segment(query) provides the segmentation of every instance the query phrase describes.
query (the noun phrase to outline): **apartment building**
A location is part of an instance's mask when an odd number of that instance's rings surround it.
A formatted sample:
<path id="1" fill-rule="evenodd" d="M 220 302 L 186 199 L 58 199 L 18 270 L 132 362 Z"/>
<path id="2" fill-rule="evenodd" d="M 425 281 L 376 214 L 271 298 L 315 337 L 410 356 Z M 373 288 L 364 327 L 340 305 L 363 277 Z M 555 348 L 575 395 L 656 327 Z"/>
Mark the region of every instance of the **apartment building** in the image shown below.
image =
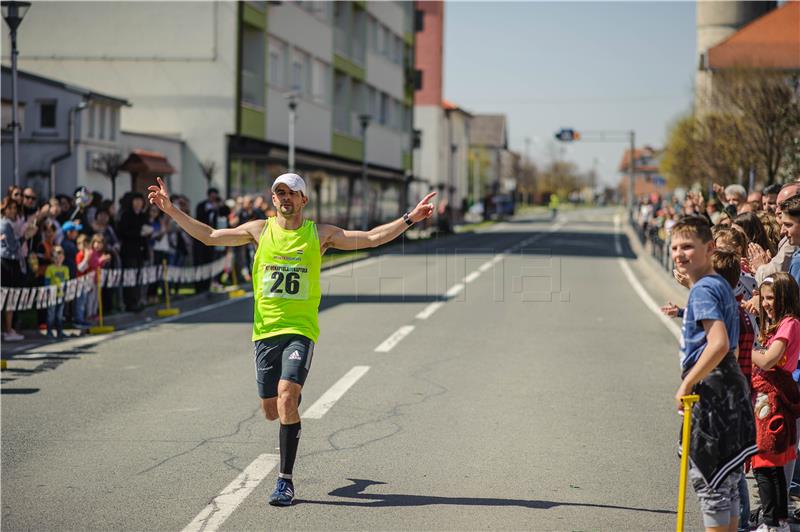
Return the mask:
<path id="1" fill-rule="evenodd" d="M 415 155 L 415 174 L 423 185 L 440 192 L 440 201 L 445 201 L 457 217 L 469 200 L 475 201 L 481 196 L 469 188 L 469 133 L 472 114 L 454 103 L 444 99 L 443 91 L 444 31 L 445 3 L 433 1 L 415 2 L 421 18 L 420 30 L 417 35 L 415 64 L 421 75 L 421 81 L 415 93 L 414 123 L 419 133 L 419 145 Z"/>
<path id="2" fill-rule="evenodd" d="M 374 222 L 394 217 L 404 209 L 412 158 L 414 8 L 410 2 L 68 2 L 36 2 L 28 12 L 19 33 L 19 68 L 123 97 L 132 105 L 121 109 L 120 123 L 127 130 L 183 139 L 181 191 L 195 201 L 205 196 L 206 179 L 201 166 L 219 168 L 211 182 L 229 194 L 264 193 L 274 178 L 287 169 L 290 140 L 289 102 L 295 105 L 294 137 L 296 170 L 306 176 L 313 191 L 309 214 L 320 220 L 353 227 L 364 210 L 361 187 L 362 163 L 367 156 L 369 219 Z M 81 128 L 89 129 L 87 113 L 81 113 Z M 371 117 L 364 136 L 360 116 Z M 4 47 L 3 64 L 11 63 Z M 3 39 L 9 39 L 5 25 Z"/>

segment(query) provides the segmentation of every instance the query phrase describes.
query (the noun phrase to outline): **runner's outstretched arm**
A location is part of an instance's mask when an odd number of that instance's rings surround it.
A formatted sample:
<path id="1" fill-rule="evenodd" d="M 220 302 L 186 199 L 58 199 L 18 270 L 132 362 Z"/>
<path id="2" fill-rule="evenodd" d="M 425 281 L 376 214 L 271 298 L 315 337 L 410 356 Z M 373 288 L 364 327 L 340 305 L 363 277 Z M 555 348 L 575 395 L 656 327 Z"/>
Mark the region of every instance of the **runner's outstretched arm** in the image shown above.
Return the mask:
<path id="1" fill-rule="evenodd" d="M 333 248 L 343 250 L 355 250 L 376 247 L 388 242 L 397 237 L 410 227 L 402 217 L 390 222 L 367 231 L 359 231 L 347 230 L 331 225 L 320 225 L 321 249 Z M 431 192 L 421 200 L 413 210 L 408 213 L 409 220 L 416 223 L 432 216 L 435 207 L 429 202 L 437 193 Z"/>
<path id="2" fill-rule="evenodd" d="M 209 246 L 238 246 L 247 244 L 251 242 L 256 242 L 265 221 L 261 220 L 254 220 L 234 228 L 218 229 L 213 228 L 191 217 L 173 205 L 169 198 L 168 191 L 162 179 L 157 177 L 158 185 L 149 186 L 148 200 L 166 214 L 176 221 L 179 226 L 194 238 Z"/>

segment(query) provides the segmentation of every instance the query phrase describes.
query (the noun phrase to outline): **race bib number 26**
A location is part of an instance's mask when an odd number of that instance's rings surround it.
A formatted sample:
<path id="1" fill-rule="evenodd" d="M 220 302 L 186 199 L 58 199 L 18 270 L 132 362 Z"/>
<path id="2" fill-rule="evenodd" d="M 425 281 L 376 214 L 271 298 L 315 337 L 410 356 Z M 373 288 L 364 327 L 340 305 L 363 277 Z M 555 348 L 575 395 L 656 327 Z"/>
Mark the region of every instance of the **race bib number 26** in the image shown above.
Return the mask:
<path id="1" fill-rule="evenodd" d="M 307 268 L 299 266 L 271 265 L 266 265 L 262 283 L 262 293 L 263 297 L 292 299 L 299 300 L 305 300 L 308 296 L 308 273 Z"/>

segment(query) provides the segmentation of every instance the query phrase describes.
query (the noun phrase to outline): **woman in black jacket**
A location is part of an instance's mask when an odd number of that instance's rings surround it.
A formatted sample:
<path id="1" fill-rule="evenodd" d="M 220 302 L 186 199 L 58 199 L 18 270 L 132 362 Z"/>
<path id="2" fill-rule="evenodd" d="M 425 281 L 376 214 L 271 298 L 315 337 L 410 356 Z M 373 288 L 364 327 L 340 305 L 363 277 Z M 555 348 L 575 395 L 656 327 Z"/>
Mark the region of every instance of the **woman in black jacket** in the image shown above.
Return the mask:
<path id="1" fill-rule="evenodd" d="M 145 258 L 149 255 L 148 248 L 148 237 L 152 229 L 147 222 L 144 196 L 140 193 L 133 193 L 122 197 L 120 217 L 117 229 L 121 245 L 120 254 L 123 268 L 135 268 L 139 270 L 145 266 Z M 140 312 L 143 307 L 143 288 L 139 283 L 140 275 L 137 270 L 137 286 L 124 288 L 123 294 L 126 311 Z"/>

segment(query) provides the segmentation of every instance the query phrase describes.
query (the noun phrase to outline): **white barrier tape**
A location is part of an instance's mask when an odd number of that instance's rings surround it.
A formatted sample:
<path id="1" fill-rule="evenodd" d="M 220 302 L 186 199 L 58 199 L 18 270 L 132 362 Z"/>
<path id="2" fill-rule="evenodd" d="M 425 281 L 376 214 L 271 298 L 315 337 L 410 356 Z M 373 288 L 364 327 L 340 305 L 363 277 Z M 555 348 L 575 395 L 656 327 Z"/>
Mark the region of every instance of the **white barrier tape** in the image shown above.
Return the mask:
<path id="1" fill-rule="evenodd" d="M 69 302 L 85 294 L 93 293 L 97 286 L 97 278 L 93 273 L 55 285 L 13 288 L 5 287 L 0 288 L 0 309 L 10 311 L 48 308 L 65 302 Z M 153 265 L 138 269 L 101 269 L 100 288 L 132 287 L 163 282 L 163 265 Z M 225 258 L 223 257 L 211 263 L 195 267 L 168 267 L 167 277 L 169 282 L 187 283 L 210 279 L 221 273 L 225 267 Z"/>

